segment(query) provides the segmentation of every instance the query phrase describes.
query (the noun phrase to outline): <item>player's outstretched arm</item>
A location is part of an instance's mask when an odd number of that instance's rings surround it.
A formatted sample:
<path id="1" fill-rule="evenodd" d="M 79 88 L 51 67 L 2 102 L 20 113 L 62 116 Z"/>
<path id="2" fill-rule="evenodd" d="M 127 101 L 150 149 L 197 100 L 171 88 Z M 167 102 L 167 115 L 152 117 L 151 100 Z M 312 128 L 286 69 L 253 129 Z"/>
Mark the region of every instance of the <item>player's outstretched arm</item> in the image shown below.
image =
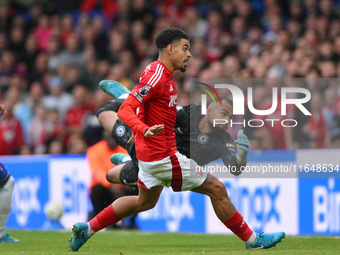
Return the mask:
<path id="1" fill-rule="evenodd" d="M 237 164 L 242 165 L 243 165 L 246 163 L 247 159 L 247 155 L 250 149 L 250 143 L 247 136 L 243 133 L 243 130 L 239 130 L 237 136 L 238 139 L 234 141 L 237 145 L 238 154 L 237 155 Z"/>
<path id="2" fill-rule="evenodd" d="M 147 129 L 151 128 L 139 119 L 138 118 L 136 114 L 136 110 L 141 104 L 138 100 L 131 96 L 129 96 L 124 102 L 121 106 L 117 114 L 120 119 L 124 122 L 136 133 L 138 133 L 144 135 Z"/>

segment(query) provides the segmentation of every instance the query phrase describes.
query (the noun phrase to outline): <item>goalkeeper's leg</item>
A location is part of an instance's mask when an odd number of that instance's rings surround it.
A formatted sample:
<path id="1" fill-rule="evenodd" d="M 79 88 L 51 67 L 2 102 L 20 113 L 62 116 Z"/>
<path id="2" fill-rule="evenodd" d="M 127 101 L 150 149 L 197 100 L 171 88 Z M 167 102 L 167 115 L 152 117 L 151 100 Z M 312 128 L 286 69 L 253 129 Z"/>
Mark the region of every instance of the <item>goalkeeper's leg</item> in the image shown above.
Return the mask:
<path id="1" fill-rule="evenodd" d="M 132 186 L 137 186 L 138 180 L 138 165 L 136 164 L 132 161 L 126 161 L 128 162 L 118 165 L 113 168 L 108 172 L 106 177 L 109 182 L 117 184 L 122 184 Z"/>
<path id="2" fill-rule="evenodd" d="M 110 134 L 111 134 L 112 129 L 118 119 L 117 113 L 124 100 L 118 99 L 117 100 L 113 100 L 109 102 L 98 110 L 96 114 L 97 117 L 100 123 L 105 130 Z"/>
<path id="3" fill-rule="evenodd" d="M 118 82 L 113 80 L 103 80 L 99 83 L 99 87 L 106 93 L 114 97 L 115 98 L 122 99 L 126 99 L 130 92 L 125 86 Z"/>

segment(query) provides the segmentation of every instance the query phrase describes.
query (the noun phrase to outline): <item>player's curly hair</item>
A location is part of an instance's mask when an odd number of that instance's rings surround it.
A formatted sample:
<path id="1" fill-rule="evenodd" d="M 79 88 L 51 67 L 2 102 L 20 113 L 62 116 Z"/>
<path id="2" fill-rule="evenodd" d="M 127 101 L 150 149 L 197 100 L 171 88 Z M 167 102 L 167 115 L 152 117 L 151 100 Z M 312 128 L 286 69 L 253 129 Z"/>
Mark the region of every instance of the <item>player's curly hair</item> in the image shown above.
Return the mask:
<path id="1" fill-rule="evenodd" d="M 168 27 L 159 32 L 155 39 L 155 44 L 159 51 L 160 50 L 166 48 L 169 44 L 173 43 L 182 39 L 184 39 L 189 40 L 189 36 L 182 30 L 178 28 L 172 27 Z"/>

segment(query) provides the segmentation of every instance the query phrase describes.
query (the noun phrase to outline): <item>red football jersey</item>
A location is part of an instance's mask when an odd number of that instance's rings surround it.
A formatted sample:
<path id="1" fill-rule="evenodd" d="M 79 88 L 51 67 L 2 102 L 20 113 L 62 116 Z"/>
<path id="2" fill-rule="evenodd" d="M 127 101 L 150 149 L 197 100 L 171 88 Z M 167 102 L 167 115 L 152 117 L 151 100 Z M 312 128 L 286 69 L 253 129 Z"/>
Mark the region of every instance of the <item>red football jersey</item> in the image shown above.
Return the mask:
<path id="1" fill-rule="evenodd" d="M 164 64 L 159 61 L 155 61 L 146 67 L 137 86 L 132 90 L 129 96 L 120 108 L 118 115 L 123 121 L 133 129 L 135 137 L 135 145 L 137 158 L 142 161 L 148 162 L 160 160 L 177 152 L 174 129 L 175 121 L 176 120 L 177 90 L 172 76 L 173 72 L 168 69 Z M 144 136 L 146 129 L 154 125 L 158 125 L 164 123 L 164 130 L 157 135 L 146 138 Z M 134 113 L 139 106 L 138 119 Z"/>
<path id="2" fill-rule="evenodd" d="M 0 122 L 0 155 L 10 155 L 15 153 L 24 143 L 23 132 L 22 127 L 20 121 L 15 117 L 13 117 L 9 119 L 2 119 Z"/>

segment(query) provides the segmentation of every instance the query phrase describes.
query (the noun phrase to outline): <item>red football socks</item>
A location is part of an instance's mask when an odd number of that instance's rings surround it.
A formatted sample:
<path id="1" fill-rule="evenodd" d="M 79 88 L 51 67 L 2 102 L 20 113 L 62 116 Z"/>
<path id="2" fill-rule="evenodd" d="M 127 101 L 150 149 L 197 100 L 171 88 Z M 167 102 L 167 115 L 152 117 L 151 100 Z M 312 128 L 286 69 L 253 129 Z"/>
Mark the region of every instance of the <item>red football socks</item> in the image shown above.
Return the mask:
<path id="1" fill-rule="evenodd" d="M 244 220 L 241 214 L 237 211 L 236 212 L 236 213 L 226 221 L 222 223 L 226 226 L 226 227 L 230 229 L 234 234 L 238 236 L 241 240 L 246 241 L 250 238 L 253 232 Z"/>
<path id="2" fill-rule="evenodd" d="M 116 223 L 121 220 L 116 214 L 111 204 L 109 206 L 102 211 L 89 222 L 89 224 L 91 228 L 94 232 L 96 232 L 100 230 Z"/>

